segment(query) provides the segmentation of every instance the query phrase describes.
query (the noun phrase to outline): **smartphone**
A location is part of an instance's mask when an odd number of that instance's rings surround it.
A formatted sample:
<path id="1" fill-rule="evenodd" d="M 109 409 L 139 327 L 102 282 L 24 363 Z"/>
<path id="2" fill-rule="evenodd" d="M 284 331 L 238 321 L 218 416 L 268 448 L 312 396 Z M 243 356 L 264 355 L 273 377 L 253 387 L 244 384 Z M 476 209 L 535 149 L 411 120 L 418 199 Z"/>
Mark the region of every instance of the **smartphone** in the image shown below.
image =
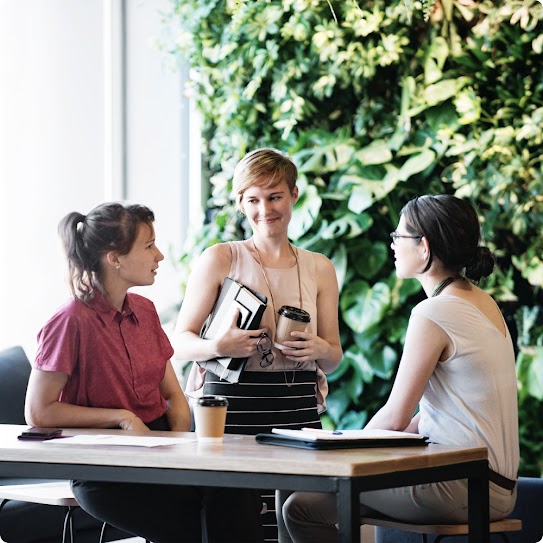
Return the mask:
<path id="1" fill-rule="evenodd" d="M 18 437 L 18 439 L 23 440 L 46 440 L 55 438 L 62 437 L 62 429 L 55 428 L 39 427 L 31 427 L 21 433 Z"/>

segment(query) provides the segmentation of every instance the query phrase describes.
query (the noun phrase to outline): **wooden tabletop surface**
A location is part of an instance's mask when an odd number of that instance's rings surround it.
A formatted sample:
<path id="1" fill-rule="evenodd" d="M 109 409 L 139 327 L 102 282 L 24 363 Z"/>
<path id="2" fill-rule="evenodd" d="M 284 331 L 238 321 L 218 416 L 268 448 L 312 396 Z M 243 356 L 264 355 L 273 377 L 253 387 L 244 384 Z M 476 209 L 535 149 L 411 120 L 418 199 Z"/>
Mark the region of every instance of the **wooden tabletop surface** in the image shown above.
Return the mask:
<path id="1" fill-rule="evenodd" d="M 74 464 L 88 464 L 106 466 L 153 467 L 175 469 L 208 470 L 263 473 L 336 476 L 342 477 L 373 475 L 454 464 L 487 459 L 487 448 L 468 448 L 431 444 L 427 446 L 371 448 L 317 451 L 258 444 L 253 436 L 226 435 L 222 443 L 199 443 L 195 440 L 181 444 L 148 448 L 143 447 L 60 445 L 48 442 L 30 441 L 21 441 L 16 438 L 26 426 L 0 425 L 0 462 L 5 461 Z M 96 434 L 144 435 L 134 432 L 115 430 L 65 429 L 63 435 Z M 193 433 L 154 432 L 146 435 L 171 437 L 194 437 Z"/>

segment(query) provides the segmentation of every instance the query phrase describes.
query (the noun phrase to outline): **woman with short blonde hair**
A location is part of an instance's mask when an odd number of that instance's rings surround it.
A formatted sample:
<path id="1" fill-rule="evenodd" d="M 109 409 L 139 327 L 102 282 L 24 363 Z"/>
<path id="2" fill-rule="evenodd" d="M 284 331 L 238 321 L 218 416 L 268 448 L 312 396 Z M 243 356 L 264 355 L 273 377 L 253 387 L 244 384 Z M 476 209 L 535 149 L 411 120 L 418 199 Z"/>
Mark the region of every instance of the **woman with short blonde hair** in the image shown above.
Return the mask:
<path id="1" fill-rule="evenodd" d="M 275 149 L 263 148 L 247 153 L 234 170 L 234 190 L 238 209 L 245 214 L 252 230 L 252 236 L 245 240 L 217 244 L 205 250 L 191 273 L 176 328 L 176 355 L 183 360 L 194 360 L 185 391 L 189 397 L 196 398 L 203 394 L 215 394 L 227 396 L 230 403 L 225 430 L 231 433 L 255 434 L 277 428 L 321 427 L 320 414 L 325 408 L 328 389 L 325 375 L 337 368 L 342 356 L 339 336 L 338 313 L 338 284 L 333 264 L 324 255 L 294 246 L 289 240 L 288 229 L 294 206 L 298 198 L 297 169 L 288 155 Z M 209 340 L 200 338 L 200 332 L 216 301 L 225 277 L 229 277 L 266 296 L 268 304 L 257 330 L 241 330 L 237 325 L 238 314 L 234 314 L 231 321 L 218 337 Z M 239 383 L 230 383 L 199 366 L 198 362 L 218 357 L 249 358 Z M 276 338 L 278 314 L 283 305 L 293 308 L 309 320 L 304 331 L 294 331 L 279 347 Z M 288 541 L 288 536 L 282 526 L 282 519 L 279 514 L 279 541 Z M 278 496 L 279 512 L 285 496 Z"/>

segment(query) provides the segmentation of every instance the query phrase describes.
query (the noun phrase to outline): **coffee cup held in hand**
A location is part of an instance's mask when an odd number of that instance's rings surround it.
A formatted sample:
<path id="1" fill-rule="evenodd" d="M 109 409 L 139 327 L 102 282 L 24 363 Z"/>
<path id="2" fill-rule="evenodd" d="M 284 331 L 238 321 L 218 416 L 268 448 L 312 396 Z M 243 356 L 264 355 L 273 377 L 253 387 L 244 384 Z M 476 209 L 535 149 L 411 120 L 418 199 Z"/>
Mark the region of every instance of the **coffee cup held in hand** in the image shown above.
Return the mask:
<path id="1" fill-rule="evenodd" d="M 286 341 L 296 341 L 300 339 L 291 335 L 291 332 L 296 331 L 304 332 L 311 319 L 309 313 L 302 309 L 285 305 L 278 310 L 279 317 L 274 342 L 274 346 L 279 349 L 292 348 L 282 345 Z"/>
<path id="2" fill-rule="evenodd" d="M 195 428 L 198 441 L 207 442 L 219 442 L 223 440 L 224 435 L 228 401 L 225 397 L 219 396 L 203 396 L 196 401 L 194 408 Z"/>

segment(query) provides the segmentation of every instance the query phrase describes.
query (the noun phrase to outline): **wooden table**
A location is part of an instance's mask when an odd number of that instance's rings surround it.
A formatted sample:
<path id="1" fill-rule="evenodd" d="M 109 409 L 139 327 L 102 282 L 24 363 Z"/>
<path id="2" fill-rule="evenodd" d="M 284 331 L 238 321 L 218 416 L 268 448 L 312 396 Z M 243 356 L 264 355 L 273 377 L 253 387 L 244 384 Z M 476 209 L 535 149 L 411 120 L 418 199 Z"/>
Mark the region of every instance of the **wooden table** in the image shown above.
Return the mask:
<path id="1" fill-rule="evenodd" d="M 41 442 L 20 441 L 16 438 L 26 426 L 0 425 L 0 476 L 58 479 L 78 479 L 108 481 L 295 490 L 329 492 L 337 494 L 339 532 L 343 543 L 356 543 L 360 542 L 359 509 L 359 492 L 364 491 L 464 478 L 468 479 L 470 543 L 489 543 L 488 469 L 486 448 L 468 448 L 434 445 L 423 447 L 397 447 L 318 451 L 257 444 L 253 436 L 226 435 L 223 444 L 204 444 L 193 441 L 176 445 L 152 448 L 113 446 L 94 446 L 58 445 Z M 66 429 L 63 434 L 106 434 L 138 435 L 137 433 L 114 430 Z M 155 436 L 188 437 L 194 434 L 163 432 L 152 432 Z"/>

